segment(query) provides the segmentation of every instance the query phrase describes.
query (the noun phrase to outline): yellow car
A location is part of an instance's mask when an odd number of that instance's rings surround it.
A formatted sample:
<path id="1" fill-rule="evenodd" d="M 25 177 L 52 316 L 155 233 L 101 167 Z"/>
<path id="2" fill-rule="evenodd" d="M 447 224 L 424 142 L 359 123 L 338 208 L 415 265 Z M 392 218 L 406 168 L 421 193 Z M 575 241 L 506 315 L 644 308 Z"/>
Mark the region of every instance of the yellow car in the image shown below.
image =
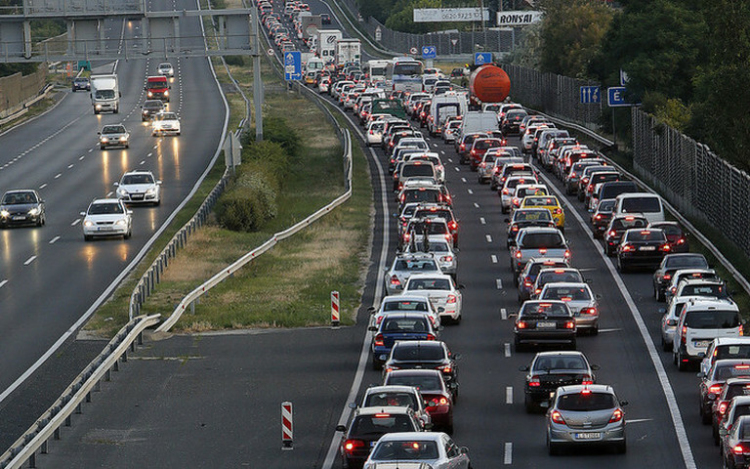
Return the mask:
<path id="1" fill-rule="evenodd" d="M 549 210 L 557 228 L 564 232 L 565 218 L 565 213 L 557 197 L 552 195 L 532 195 L 523 198 L 520 204 L 520 209 L 529 208 L 545 208 Z"/>

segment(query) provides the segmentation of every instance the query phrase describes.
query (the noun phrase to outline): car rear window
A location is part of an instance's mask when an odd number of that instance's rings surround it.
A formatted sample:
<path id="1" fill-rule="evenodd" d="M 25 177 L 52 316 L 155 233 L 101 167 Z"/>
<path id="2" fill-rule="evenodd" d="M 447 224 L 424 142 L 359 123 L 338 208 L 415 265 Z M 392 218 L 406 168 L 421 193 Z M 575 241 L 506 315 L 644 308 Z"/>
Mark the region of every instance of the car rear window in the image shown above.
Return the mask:
<path id="1" fill-rule="evenodd" d="M 685 268 L 689 267 L 696 268 L 709 268 L 706 259 L 702 256 L 675 256 L 669 258 L 667 262 L 667 267 L 672 268 Z"/>
<path id="2" fill-rule="evenodd" d="M 432 202 L 437 203 L 441 201 L 441 194 L 439 190 L 435 189 L 411 189 L 404 192 L 404 203 L 413 202 Z"/>
<path id="3" fill-rule="evenodd" d="M 547 283 L 564 282 L 578 282 L 583 281 L 579 273 L 571 271 L 562 271 L 560 272 L 550 271 L 548 272 L 541 272 L 539 275 L 539 282 L 542 286 Z"/>
<path id="4" fill-rule="evenodd" d="M 393 358 L 397 360 L 408 361 L 437 361 L 446 358 L 443 347 L 431 346 L 426 347 L 422 346 L 416 346 L 412 344 L 408 344 L 408 345 L 396 347 L 393 351 Z"/>
<path id="5" fill-rule="evenodd" d="M 556 317 L 566 317 L 570 316 L 570 312 L 563 304 L 548 302 L 528 302 L 523 306 L 522 313 L 523 316 L 533 316 Z"/>
<path id="6" fill-rule="evenodd" d="M 681 291 L 679 296 L 701 296 L 723 298 L 727 298 L 728 296 L 723 285 L 713 284 L 699 284 L 695 285 L 685 285 Z"/>
<path id="7" fill-rule="evenodd" d="M 544 294 L 544 299 L 552 299 L 566 301 L 587 301 L 591 299 L 588 289 L 581 287 L 556 287 L 549 284 L 545 293 Z"/>
<path id="8" fill-rule="evenodd" d="M 565 370 L 587 370 L 587 366 L 584 360 L 579 356 L 574 355 L 572 356 L 551 356 L 541 357 L 536 360 L 534 364 L 534 371 Z"/>
<path id="9" fill-rule="evenodd" d="M 559 397 L 557 406 L 560 410 L 577 411 L 594 411 L 612 409 L 616 406 L 614 395 L 607 393 L 593 392 L 583 393 L 567 394 Z"/>
<path id="10" fill-rule="evenodd" d="M 408 289 L 411 290 L 450 290 L 450 283 L 448 279 L 442 278 L 430 279 L 432 278 L 424 278 L 422 279 L 410 279 Z"/>
<path id="11" fill-rule="evenodd" d="M 417 431 L 408 415 L 402 414 L 389 414 L 383 413 L 381 414 L 359 416 L 352 421 L 351 429 L 351 433 L 357 435 L 375 435 L 388 433 L 407 432 Z"/>
<path id="12" fill-rule="evenodd" d="M 395 375 L 390 373 L 386 375 L 385 385 L 397 385 L 412 386 L 424 392 L 427 391 L 438 391 L 442 390 L 441 382 L 442 377 L 438 375 L 417 375 L 403 374 Z"/>
<path id="13" fill-rule="evenodd" d="M 521 244 L 525 248 L 561 248 L 565 246 L 561 234 L 554 232 L 545 232 L 543 233 L 528 233 L 524 235 Z"/>
<path id="14" fill-rule="evenodd" d="M 433 271 L 438 270 L 434 260 L 430 259 L 415 260 L 413 259 L 402 259 L 397 261 L 395 266 L 396 270 L 405 271 Z"/>
<path id="15" fill-rule="evenodd" d="M 750 344 L 746 345 L 740 344 L 733 344 L 731 345 L 724 345 L 716 347 L 714 359 L 745 358 L 750 358 Z"/>
<path id="16" fill-rule="evenodd" d="M 428 309 L 426 303 L 421 301 L 410 301 L 403 300 L 399 301 L 388 301 L 384 304 L 383 309 L 385 311 L 427 311 Z"/>
<path id="17" fill-rule="evenodd" d="M 514 214 L 513 222 L 522 221 L 551 221 L 552 219 L 550 212 L 547 210 L 531 210 L 527 211 L 523 210 L 517 210 Z"/>
<path id="18" fill-rule="evenodd" d="M 417 410 L 418 406 L 414 394 L 403 392 L 383 392 L 379 393 L 374 393 L 367 396 L 362 407 L 381 406 L 407 406 Z"/>
<path id="19" fill-rule="evenodd" d="M 648 213 L 661 212 L 662 208 L 658 197 L 635 197 L 623 199 L 621 206 L 622 208 L 622 212 L 629 213 Z"/>
<path id="20" fill-rule="evenodd" d="M 427 320 L 423 317 L 410 317 L 406 318 L 400 317 L 396 318 L 390 317 L 383 322 L 382 330 L 388 332 L 423 332 L 428 330 Z"/>
<path id="21" fill-rule="evenodd" d="M 420 441 L 406 440 L 402 441 L 398 440 L 385 442 L 379 445 L 372 456 L 372 460 L 425 460 L 438 459 L 439 455 L 437 445 L 434 441 Z"/>
<path id="22" fill-rule="evenodd" d="M 697 329 L 710 329 L 737 328 L 740 324 L 740 317 L 738 312 L 734 311 L 688 311 L 685 320 L 684 325 L 690 328 Z"/>
<path id="23" fill-rule="evenodd" d="M 626 234 L 626 241 L 659 241 L 666 242 L 666 237 L 662 230 L 644 230 L 642 231 L 628 231 Z"/>

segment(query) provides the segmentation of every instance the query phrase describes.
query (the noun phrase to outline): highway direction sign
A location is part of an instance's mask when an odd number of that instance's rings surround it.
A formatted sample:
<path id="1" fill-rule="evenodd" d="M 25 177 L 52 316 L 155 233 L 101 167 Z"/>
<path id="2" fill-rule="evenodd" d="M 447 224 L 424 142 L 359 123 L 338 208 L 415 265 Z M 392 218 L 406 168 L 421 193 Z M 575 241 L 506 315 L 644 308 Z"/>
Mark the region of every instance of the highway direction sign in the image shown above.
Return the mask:
<path id="1" fill-rule="evenodd" d="M 284 72 L 286 81 L 297 81 L 301 80 L 302 76 L 301 51 L 289 51 L 284 54 Z"/>
<path id="2" fill-rule="evenodd" d="M 422 49 L 422 58 L 425 59 L 435 59 L 437 56 L 436 50 L 436 46 L 432 45 L 428 45 L 430 46 L 423 46 Z"/>
<path id="3" fill-rule="evenodd" d="M 625 96 L 626 88 L 624 87 L 611 87 L 607 89 L 608 93 L 608 103 L 609 107 L 625 107 L 633 105 L 627 101 Z"/>
<path id="4" fill-rule="evenodd" d="M 475 53 L 474 56 L 474 64 L 477 65 L 482 65 L 492 63 L 492 53 L 488 53 L 484 52 L 486 53 Z"/>
<path id="5" fill-rule="evenodd" d="M 601 95 L 599 86 L 580 86 L 580 102 L 583 104 L 592 104 L 601 102 Z"/>

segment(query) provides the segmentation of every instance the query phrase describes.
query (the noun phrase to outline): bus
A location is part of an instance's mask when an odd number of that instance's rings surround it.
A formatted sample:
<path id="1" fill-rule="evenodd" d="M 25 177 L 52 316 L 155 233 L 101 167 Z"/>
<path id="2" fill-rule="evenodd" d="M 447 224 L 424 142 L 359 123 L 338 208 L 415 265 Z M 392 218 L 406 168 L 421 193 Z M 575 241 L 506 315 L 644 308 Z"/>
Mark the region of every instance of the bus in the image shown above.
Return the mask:
<path id="1" fill-rule="evenodd" d="M 396 57 L 388 65 L 386 72 L 386 80 L 390 84 L 393 91 L 422 92 L 422 75 L 424 66 L 421 62 L 411 57 Z"/>
<path id="2" fill-rule="evenodd" d="M 386 73 L 389 62 L 388 60 L 370 60 L 364 64 L 363 71 L 367 76 L 369 81 L 373 84 L 386 81 Z"/>

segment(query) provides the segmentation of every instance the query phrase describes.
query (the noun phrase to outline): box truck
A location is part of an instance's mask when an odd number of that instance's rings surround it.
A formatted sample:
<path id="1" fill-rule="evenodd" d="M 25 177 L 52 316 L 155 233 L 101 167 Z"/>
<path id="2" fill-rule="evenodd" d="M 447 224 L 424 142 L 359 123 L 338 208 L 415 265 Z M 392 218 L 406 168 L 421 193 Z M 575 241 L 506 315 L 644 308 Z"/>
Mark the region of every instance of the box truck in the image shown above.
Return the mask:
<path id="1" fill-rule="evenodd" d="M 94 111 L 94 114 L 98 114 L 103 111 L 110 111 L 116 114 L 119 112 L 119 102 L 121 95 L 119 89 L 117 75 L 112 74 L 108 75 L 93 75 L 90 77 L 91 89 L 91 98 Z"/>

